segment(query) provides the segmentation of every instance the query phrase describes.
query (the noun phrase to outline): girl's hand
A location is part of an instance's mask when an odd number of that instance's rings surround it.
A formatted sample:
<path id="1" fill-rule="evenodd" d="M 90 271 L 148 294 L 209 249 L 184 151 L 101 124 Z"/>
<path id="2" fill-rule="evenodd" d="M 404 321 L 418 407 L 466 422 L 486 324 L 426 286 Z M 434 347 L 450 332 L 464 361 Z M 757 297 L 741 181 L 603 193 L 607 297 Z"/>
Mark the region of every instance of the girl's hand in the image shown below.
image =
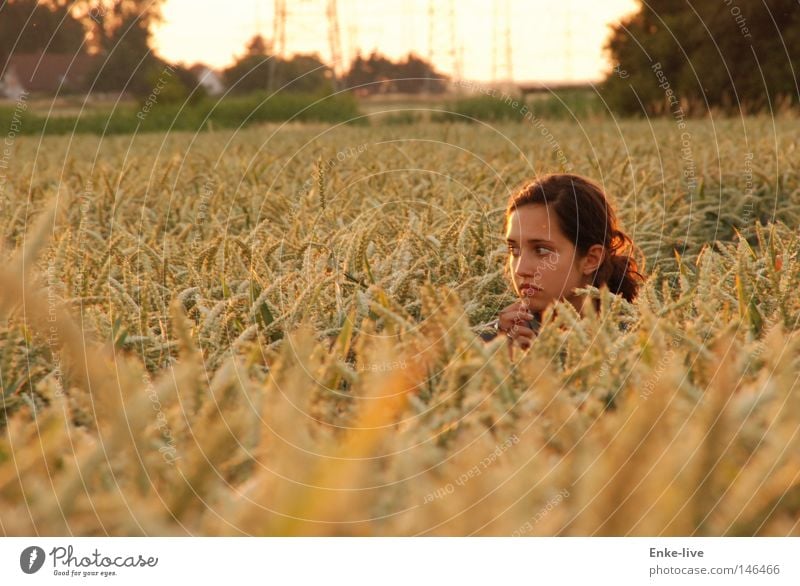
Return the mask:
<path id="1" fill-rule="evenodd" d="M 516 341 L 522 349 L 529 349 L 535 331 L 528 327 L 528 323 L 535 318 L 528 308 L 525 300 L 518 300 L 502 310 L 499 315 L 499 325 L 498 329 L 509 338 L 509 345 L 512 346 Z"/>

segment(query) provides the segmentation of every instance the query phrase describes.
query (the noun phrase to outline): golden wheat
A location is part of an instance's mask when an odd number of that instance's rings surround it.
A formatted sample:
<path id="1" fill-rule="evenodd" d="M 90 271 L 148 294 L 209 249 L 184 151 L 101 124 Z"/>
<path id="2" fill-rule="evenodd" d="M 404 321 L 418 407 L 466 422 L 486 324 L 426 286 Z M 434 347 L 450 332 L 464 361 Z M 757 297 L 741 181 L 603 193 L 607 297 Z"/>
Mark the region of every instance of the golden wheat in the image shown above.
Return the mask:
<path id="1" fill-rule="evenodd" d="M 533 174 L 560 168 L 550 146 L 525 126 L 415 126 L 412 148 L 397 128 L 285 128 L 262 150 L 263 131 L 138 137 L 103 139 L 18 139 L 3 217 L 4 257 L 0 274 L 0 381 L 3 399 L 0 415 L 0 526 L 5 534 L 150 535 L 800 535 L 800 395 L 795 378 L 800 369 L 800 234 L 800 184 L 789 132 L 774 137 L 768 120 L 748 119 L 750 154 L 743 151 L 736 121 L 690 122 L 700 187 L 687 195 L 680 156 L 680 138 L 668 121 L 642 122 L 549 125 L 575 170 L 598 179 L 616 204 L 622 224 L 645 253 L 648 279 L 635 304 L 591 287 L 585 293 L 600 298 L 601 312 L 582 318 L 567 303 L 550 308 L 532 350 L 509 357 L 504 338 L 483 344 L 472 330 L 513 300 L 503 270 L 502 213 L 509 191 Z M 354 145 L 369 147 L 326 168 L 320 153 L 338 153 Z M 744 160 L 752 165 L 752 185 L 742 182 Z"/>

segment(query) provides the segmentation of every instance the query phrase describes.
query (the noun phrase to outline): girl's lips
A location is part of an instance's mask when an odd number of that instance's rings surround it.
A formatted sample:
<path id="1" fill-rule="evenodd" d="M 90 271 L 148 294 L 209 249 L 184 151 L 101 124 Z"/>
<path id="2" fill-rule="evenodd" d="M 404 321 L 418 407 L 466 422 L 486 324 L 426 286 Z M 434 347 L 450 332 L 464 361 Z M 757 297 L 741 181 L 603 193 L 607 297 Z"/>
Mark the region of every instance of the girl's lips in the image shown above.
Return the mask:
<path id="1" fill-rule="evenodd" d="M 537 291 L 541 291 L 542 290 L 533 286 L 526 286 L 521 289 L 521 293 L 525 296 L 529 296 L 531 297 L 535 295 Z"/>

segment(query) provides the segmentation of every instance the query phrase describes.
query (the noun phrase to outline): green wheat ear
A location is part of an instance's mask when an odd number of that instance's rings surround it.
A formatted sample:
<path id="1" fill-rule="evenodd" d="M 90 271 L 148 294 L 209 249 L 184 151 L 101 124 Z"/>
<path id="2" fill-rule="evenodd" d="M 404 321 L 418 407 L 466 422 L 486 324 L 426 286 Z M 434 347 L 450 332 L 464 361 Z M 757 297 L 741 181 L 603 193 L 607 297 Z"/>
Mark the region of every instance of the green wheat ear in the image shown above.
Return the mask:
<path id="1" fill-rule="evenodd" d="M 319 157 L 316 163 L 316 168 L 315 172 L 317 180 L 317 187 L 319 194 L 321 209 L 325 211 L 326 205 L 326 196 L 325 192 L 326 186 L 325 169 L 322 161 L 322 157 Z"/>

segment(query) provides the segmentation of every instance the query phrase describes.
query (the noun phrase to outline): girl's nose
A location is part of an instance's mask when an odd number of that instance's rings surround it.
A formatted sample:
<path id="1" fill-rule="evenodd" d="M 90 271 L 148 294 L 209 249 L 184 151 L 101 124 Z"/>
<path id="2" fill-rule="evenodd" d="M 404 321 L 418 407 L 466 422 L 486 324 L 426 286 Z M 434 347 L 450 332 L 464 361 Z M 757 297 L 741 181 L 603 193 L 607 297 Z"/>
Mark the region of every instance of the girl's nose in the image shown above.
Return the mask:
<path id="1" fill-rule="evenodd" d="M 516 271 L 519 276 L 529 278 L 542 271 L 542 269 L 540 261 L 530 256 L 527 259 L 521 258 Z"/>

